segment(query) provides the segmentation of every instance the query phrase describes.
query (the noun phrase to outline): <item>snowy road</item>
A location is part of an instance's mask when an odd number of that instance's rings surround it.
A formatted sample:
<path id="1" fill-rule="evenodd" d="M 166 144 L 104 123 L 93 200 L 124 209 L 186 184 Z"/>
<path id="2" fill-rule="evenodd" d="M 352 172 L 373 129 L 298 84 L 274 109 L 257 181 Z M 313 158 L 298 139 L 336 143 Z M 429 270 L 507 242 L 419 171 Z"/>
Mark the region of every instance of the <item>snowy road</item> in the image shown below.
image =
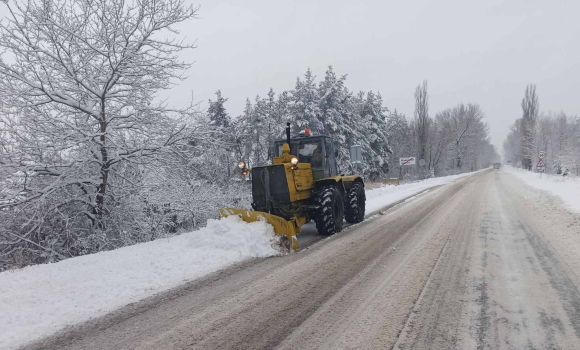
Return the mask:
<path id="1" fill-rule="evenodd" d="M 497 171 L 490 171 L 459 180 L 431 191 L 417 199 L 394 207 L 382 215 L 350 228 L 343 233 L 289 256 L 252 260 L 135 304 L 29 347 L 48 349 L 336 349 L 346 348 L 407 349 L 580 349 L 580 215 L 568 212 L 559 200 L 525 186 L 511 175 Z"/>

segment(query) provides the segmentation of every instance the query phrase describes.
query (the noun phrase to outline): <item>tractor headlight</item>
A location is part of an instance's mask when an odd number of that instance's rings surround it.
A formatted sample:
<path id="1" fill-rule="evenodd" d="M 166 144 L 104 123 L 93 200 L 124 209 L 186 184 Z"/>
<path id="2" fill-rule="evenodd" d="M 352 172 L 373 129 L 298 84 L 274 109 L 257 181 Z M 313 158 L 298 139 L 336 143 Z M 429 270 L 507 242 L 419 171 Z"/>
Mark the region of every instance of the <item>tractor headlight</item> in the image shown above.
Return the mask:
<path id="1" fill-rule="evenodd" d="M 246 165 L 245 162 L 241 161 L 240 161 L 237 166 L 239 167 L 237 168 L 244 169 Z"/>
<path id="2" fill-rule="evenodd" d="M 295 157 L 294 156 L 291 160 L 291 164 L 294 165 L 296 165 L 298 163 L 298 159 Z"/>

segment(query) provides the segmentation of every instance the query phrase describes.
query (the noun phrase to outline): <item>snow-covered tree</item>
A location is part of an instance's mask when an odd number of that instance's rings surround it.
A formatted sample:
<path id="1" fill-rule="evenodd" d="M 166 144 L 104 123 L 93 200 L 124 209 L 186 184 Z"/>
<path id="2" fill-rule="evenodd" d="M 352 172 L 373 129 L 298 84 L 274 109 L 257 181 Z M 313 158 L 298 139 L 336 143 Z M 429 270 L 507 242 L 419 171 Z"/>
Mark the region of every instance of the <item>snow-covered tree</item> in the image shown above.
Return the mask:
<path id="1" fill-rule="evenodd" d="M 11 187 L 0 203 L 0 210 L 12 211 L 11 222 L 2 226 L 3 254 L 11 254 L 18 250 L 41 260 L 84 253 L 84 244 L 79 236 L 86 232 L 85 240 L 93 240 L 95 249 L 106 249 L 109 234 L 122 235 L 123 229 L 117 227 L 113 217 L 122 215 L 119 210 L 124 200 L 141 188 L 149 166 L 179 154 L 191 138 L 191 109 L 172 109 L 157 98 L 160 91 L 170 89 L 190 65 L 178 59 L 179 52 L 195 47 L 175 38 L 177 25 L 196 16 L 196 9 L 180 0 L 157 1 L 149 0 L 129 1 L 107 0 L 46 0 L 5 3 L 1 5 L 8 16 L 0 25 L 0 47 L 5 53 L 0 60 L 0 98 L 3 102 L 0 114 L 0 128 L 6 133 L 9 146 L 0 160 L 2 172 L 11 179 Z"/>
<path id="2" fill-rule="evenodd" d="M 292 126 L 294 130 L 303 130 L 307 127 L 316 133 L 322 133 L 324 130 L 324 126 L 320 119 L 321 114 L 320 107 L 320 97 L 316 86 L 315 79 L 310 69 L 308 69 L 302 81 L 297 77 L 296 87 L 291 93 L 292 104 L 291 108 L 293 117 L 292 122 Z"/>
<path id="3" fill-rule="evenodd" d="M 427 81 L 423 81 L 422 85 L 417 85 L 414 96 L 415 99 L 414 124 L 416 128 L 417 146 L 417 155 L 418 159 L 426 159 L 429 131 L 430 121 L 428 107 L 428 100 Z"/>
<path id="4" fill-rule="evenodd" d="M 521 141 L 522 153 L 523 156 L 522 163 L 525 169 L 531 170 L 533 160 L 537 151 L 535 148 L 535 131 L 536 121 L 539 111 L 539 106 L 538 97 L 536 93 L 536 84 L 529 84 L 526 88 L 524 97 L 521 104 L 523 113 L 522 120 L 522 132 L 523 136 Z"/>
<path id="5" fill-rule="evenodd" d="M 409 123 L 406 117 L 395 109 L 387 116 L 388 133 L 388 144 L 391 149 L 393 162 L 391 164 L 391 168 L 399 167 L 397 163 L 400 158 L 409 156 L 414 154 L 410 140 L 412 139 Z"/>
<path id="6" fill-rule="evenodd" d="M 318 94 L 320 97 L 320 116 L 319 116 L 322 127 L 321 133 L 324 133 L 330 135 L 338 135 L 337 139 L 341 139 L 341 133 L 344 127 L 343 125 L 342 110 L 344 105 L 344 101 L 346 97 L 344 87 L 346 76 L 342 76 L 338 79 L 331 66 L 329 67 L 323 80 L 319 83 L 318 90 Z"/>
<path id="7" fill-rule="evenodd" d="M 219 89 L 216 93 L 216 101 L 209 100 L 208 115 L 210 120 L 210 124 L 213 126 L 226 128 L 230 126 L 230 117 L 225 108 L 225 103 L 228 99 L 223 97 L 221 92 Z"/>
<path id="8" fill-rule="evenodd" d="M 375 94 L 371 91 L 366 94 L 366 98 L 363 105 L 361 119 L 364 138 L 361 140 L 367 148 L 366 156 L 366 160 L 369 167 L 369 174 L 378 178 L 383 173 L 387 173 L 389 169 L 388 164 L 388 155 L 391 151 L 388 145 L 388 137 L 386 119 L 384 113 L 389 111 L 382 108 L 382 98 L 380 94 Z"/>

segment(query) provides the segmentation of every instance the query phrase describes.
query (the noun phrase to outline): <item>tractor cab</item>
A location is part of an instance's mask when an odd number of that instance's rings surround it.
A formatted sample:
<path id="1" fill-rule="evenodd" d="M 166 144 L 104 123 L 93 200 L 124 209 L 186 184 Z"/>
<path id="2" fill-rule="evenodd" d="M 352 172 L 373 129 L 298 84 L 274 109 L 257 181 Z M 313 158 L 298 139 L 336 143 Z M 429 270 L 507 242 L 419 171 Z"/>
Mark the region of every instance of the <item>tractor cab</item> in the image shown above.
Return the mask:
<path id="1" fill-rule="evenodd" d="M 314 180 L 321 179 L 338 175 L 337 163 L 336 162 L 334 143 L 333 139 L 325 135 L 311 136 L 308 134 L 300 134 L 302 135 L 290 139 L 290 154 L 295 155 L 298 159 L 298 163 L 309 163 L 311 166 Z M 275 141 L 275 155 L 279 157 L 283 155 L 282 151 L 282 147 L 287 141 L 285 140 Z"/>

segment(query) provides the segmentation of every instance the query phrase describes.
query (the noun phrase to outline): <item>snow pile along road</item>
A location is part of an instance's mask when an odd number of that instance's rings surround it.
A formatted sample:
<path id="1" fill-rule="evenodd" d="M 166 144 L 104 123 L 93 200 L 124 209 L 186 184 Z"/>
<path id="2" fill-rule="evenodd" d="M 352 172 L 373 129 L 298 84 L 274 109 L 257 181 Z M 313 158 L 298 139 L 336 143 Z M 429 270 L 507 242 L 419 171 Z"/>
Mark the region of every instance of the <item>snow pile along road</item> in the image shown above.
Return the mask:
<path id="1" fill-rule="evenodd" d="M 561 198 L 569 210 L 576 212 L 580 212 L 580 178 L 567 176 L 550 175 L 546 174 L 534 173 L 523 169 L 515 168 L 511 166 L 505 166 L 501 168 L 506 172 L 518 178 L 528 185 L 548 192 Z"/>
<path id="2" fill-rule="evenodd" d="M 278 239 L 274 234 L 272 226 L 264 222 L 246 223 L 236 216 L 208 221 L 207 226 L 197 231 L 115 250 L 65 260 L 57 263 L 33 266 L 14 271 L 0 272 L 0 349 L 14 348 L 27 342 L 56 332 L 67 326 L 100 316 L 128 304 L 216 271 L 224 267 L 251 257 L 266 257 L 280 254 L 273 247 Z"/>
<path id="3" fill-rule="evenodd" d="M 472 175 L 490 169 L 484 169 L 479 171 L 435 178 L 431 178 L 421 181 L 399 185 L 400 186 L 386 186 L 366 191 L 366 196 L 367 200 L 366 205 L 366 213 L 371 213 L 384 207 L 397 202 L 410 196 L 412 196 L 434 187 L 447 184 L 463 177 Z"/>

